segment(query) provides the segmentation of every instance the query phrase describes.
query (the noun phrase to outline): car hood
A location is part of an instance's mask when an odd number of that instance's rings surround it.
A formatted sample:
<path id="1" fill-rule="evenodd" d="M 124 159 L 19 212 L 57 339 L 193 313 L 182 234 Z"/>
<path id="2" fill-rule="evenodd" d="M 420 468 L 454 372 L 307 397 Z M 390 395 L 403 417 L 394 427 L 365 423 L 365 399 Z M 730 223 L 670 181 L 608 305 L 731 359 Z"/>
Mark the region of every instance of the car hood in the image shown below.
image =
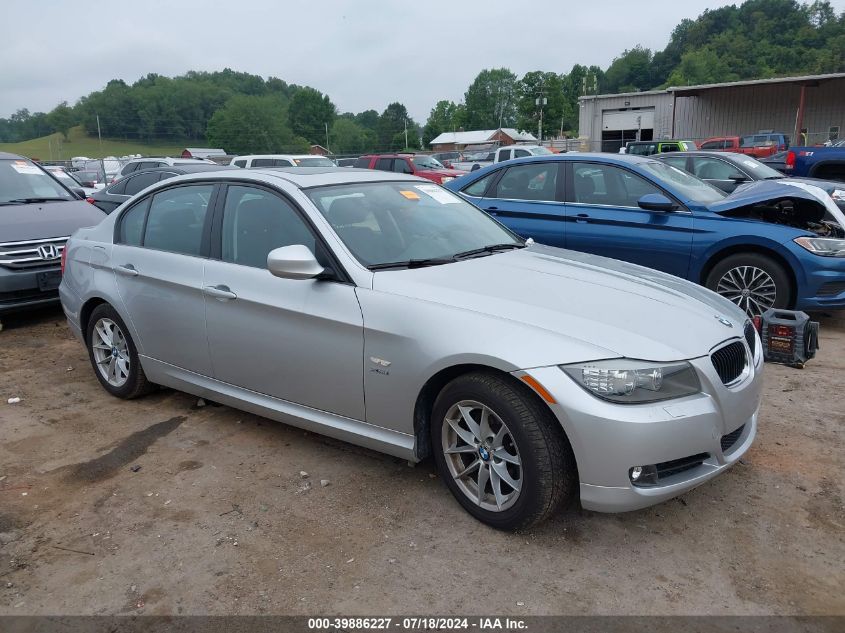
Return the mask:
<path id="1" fill-rule="evenodd" d="M 12 242 L 70 236 L 78 229 L 98 224 L 105 216 L 101 210 L 85 201 L 76 200 L 64 202 L 46 202 L 4 206 L 0 207 L 0 227 L 2 227 L 2 242 Z"/>
<path id="2" fill-rule="evenodd" d="M 807 191 L 797 191 L 794 187 L 784 183 L 780 180 L 763 180 L 748 183 L 741 186 L 722 200 L 710 204 L 706 207 L 712 212 L 721 213 L 742 207 L 783 198 L 792 198 L 799 197 L 816 202 L 821 202 L 819 197 Z"/>
<path id="3" fill-rule="evenodd" d="M 714 213 L 726 214 L 746 206 L 775 201 L 781 198 L 801 198 L 811 203 L 803 207 L 803 216 L 806 221 L 817 222 L 826 217 L 835 221 L 845 230 L 845 215 L 831 196 L 834 188 L 826 189 L 826 181 L 813 182 L 809 179 L 799 179 L 785 178 L 784 179 L 757 181 L 742 185 L 721 201 L 709 205 L 708 209 Z"/>
<path id="4" fill-rule="evenodd" d="M 746 315 L 729 301 L 701 287 L 676 277 L 636 265 L 593 255 L 534 244 L 526 248 L 439 266 L 408 270 L 379 272 L 374 275 L 373 290 L 441 304 L 505 320 L 529 325 L 601 348 L 604 358 L 623 357 L 656 361 L 669 361 L 695 358 L 708 354 L 713 347 L 731 337 L 742 336 Z"/>

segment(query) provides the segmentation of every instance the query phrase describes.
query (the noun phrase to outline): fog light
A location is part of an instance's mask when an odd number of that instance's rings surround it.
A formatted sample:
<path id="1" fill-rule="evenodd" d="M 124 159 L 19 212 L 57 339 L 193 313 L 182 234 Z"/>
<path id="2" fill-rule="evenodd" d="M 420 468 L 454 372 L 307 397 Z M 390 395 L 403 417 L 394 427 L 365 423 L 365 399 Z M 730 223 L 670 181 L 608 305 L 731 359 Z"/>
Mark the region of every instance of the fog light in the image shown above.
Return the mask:
<path id="1" fill-rule="evenodd" d="M 652 486 L 658 484 L 658 475 L 656 467 L 653 465 L 646 465 L 633 467 L 629 471 L 629 478 L 633 485 L 641 487 L 644 486 Z"/>

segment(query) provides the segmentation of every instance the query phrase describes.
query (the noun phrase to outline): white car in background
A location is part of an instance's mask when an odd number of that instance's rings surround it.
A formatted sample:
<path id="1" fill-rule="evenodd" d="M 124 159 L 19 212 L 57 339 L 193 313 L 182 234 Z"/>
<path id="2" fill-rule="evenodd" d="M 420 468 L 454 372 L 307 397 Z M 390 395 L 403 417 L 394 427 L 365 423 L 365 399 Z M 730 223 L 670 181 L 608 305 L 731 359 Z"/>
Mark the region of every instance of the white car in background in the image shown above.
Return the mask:
<path id="1" fill-rule="evenodd" d="M 308 154 L 302 155 L 274 154 L 268 154 L 266 155 L 252 155 L 236 156 L 231 160 L 230 165 L 234 167 L 244 168 L 271 167 L 336 167 L 337 165 L 330 159 L 324 156 Z"/>
<path id="2" fill-rule="evenodd" d="M 85 186 L 76 176 L 74 172 L 68 172 L 65 167 L 56 165 L 43 165 L 44 170 L 52 175 L 68 188 L 72 190 L 81 189 L 87 197 L 92 195 L 104 187 L 104 183 L 98 183 L 91 187 Z"/>

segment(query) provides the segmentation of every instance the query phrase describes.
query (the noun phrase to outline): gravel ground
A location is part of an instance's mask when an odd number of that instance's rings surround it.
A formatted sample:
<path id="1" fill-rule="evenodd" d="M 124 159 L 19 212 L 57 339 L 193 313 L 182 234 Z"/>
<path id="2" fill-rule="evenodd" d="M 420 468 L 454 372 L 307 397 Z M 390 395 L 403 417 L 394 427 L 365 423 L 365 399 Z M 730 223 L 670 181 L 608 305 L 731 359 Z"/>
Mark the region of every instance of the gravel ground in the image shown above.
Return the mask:
<path id="1" fill-rule="evenodd" d="M 0 338 L 0 614 L 460 614 L 845 614 L 845 523 L 843 461 L 845 321 L 822 317 L 821 351 L 803 370 L 768 365 L 759 437 L 741 465 L 682 497 L 646 510 L 616 516 L 572 510 L 529 532 L 510 534 L 487 529 L 460 509 L 427 461 L 412 468 L 398 460 L 225 407 L 197 405 L 197 399 L 169 389 L 130 403 L 109 397 L 96 382 L 83 347 L 70 336 L 58 309 L 6 320 Z"/>

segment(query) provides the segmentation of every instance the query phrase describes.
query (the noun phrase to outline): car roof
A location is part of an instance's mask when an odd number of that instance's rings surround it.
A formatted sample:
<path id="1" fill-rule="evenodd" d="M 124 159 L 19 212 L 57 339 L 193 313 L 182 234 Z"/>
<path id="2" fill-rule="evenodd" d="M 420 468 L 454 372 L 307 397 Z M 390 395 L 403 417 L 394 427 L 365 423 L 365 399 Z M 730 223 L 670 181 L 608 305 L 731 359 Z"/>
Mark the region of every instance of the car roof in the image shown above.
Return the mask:
<path id="1" fill-rule="evenodd" d="M 213 172 L 213 178 L 218 179 L 262 182 L 276 185 L 280 179 L 302 189 L 313 187 L 346 184 L 361 182 L 415 181 L 431 185 L 432 181 L 406 174 L 355 168 L 329 167 L 260 167 L 247 170 L 235 167 L 225 166 L 223 170 Z M 179 181 L 202 180 L 207 175 L 198 172 L 162 181 L 169 184 Z"/>
<path id="2" fill-rule="evenodd" d="M 328 158 L 324 156 L 312 154 L 258 154 L 256 155 L 239 155 L 232 158 L 233 162 L 235 160 L 247 159 L 250 160 L 258 158 L 285 159 L 323 158 Z"/>
<path id="3" fill-rule="evenodd" d="M 184 174 L 221 170 L 229 170 L 231 166 L 225 165 L 221 165 L 206 163 L 198 164 L 181 164 L 170 166 L 159 167 L 132 172 L 125 177 L 129 177 L 149 172 L 180 172 Z"/>
<path id="4" fill-rule="evenodd" d="M 667 152 L 656 155 L 659 159 L 665 156 L 680 156 L 684 157 L 695 156 L 709 156 L 713 157 L 730 158 L 737 160 L 751 158 L 755 158 L 747 155 L 734 152 L 730 152 L 707 150 L 689 150 L 691 151 L 677 152 Z"/>
<path id="5" fill-rule="evenodd" d="M 647 163 L 655 159 L 651 156 L 647 156 L 632 154 L 616 154 L 592 152 L 569 152 L 565 154 L 554 154 L 534 156 L 519 158 L 499 163 L 495 163 L 491 166 L 506 165 L 512 165 L 531 162 L 566 161 L 576 161 L 603 162 L 613 164 L 625 164 L 629 165 Z M 473 174 L 479 173 L 477 172 L 470 172 Z"/>

